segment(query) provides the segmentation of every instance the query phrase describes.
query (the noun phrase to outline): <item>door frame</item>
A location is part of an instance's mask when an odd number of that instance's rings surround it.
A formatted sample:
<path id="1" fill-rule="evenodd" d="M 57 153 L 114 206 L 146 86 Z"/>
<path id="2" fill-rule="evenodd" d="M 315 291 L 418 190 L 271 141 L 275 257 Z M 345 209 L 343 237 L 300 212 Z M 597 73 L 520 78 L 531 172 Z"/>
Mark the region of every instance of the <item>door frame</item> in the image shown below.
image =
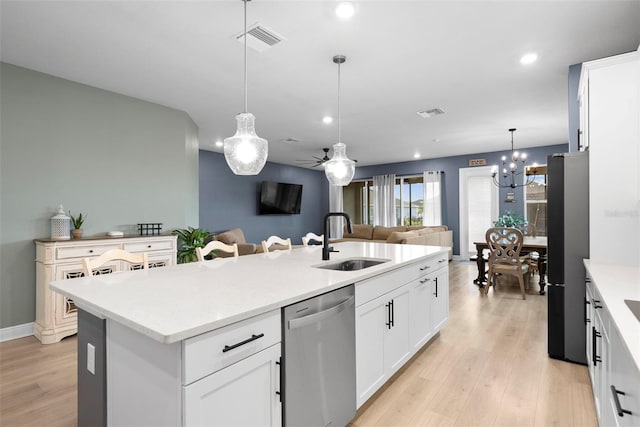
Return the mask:
<path id="1" fill-rule="evenodd" d="M 476 176 L 486 177 L 490 177 L 492 172 L 493 166 L 484 166 L 480 167 L 468 167 L 459 169 L 459 221 L 460 239 L 459 241 L 460 255 L 463 260 L 468 260 L 473 253 L 468 252 L 467 243 L 469 237 L 468 222 L 468 193 L 467 182 L 468 178 Z M 491 214 L 492 218 L 498 218 L 499 212 L 499 188 L 491 182 L 491 200 L 492 210 Z"/>

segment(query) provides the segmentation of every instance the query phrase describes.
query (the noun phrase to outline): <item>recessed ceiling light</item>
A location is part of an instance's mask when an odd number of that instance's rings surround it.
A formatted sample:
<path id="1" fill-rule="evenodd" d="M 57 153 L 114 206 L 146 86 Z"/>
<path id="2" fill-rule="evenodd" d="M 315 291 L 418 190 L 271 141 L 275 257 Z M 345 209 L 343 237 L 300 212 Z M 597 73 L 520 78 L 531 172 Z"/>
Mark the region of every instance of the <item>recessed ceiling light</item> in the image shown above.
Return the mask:
<path id="1" fill-rule="evenodd" d="M 322 120 L 324 124 L 329 124 L 333 122 L 333 118 L 329 116 L 324 116 Z"/>
<path id="2" fill-rule="evenodd" d="M 440 139 L 436 138 L 432 139 L 433 142 L 440 142 Z"/>
<path id="3" fill-rule="evenodd" d="M 342 19 L 347 19 L 351 18 L 354 14 L 355 13 L 355 9 L 353 3 L 349 2 L 339 2 L 335 9 L 335 12 L 338 17 Z"/>
<path id="4" fill-rule="evenodd" d="M 223 142 L 221 140 L 217 140 L 215 143 L 215 146 L 221 148 L 219 147 L 223 147 Z"/>
<path id="5" fill-rule="evenodd" d="M 418 153 L 415 153 L 413 157 L 416 159 L 420 158 L 422 156 Z"/>
<path id="6" fill-rule="evenodd" d="M 537 53 L 528 53 L 524 55 L 523 55 L 520 60 L 521 64 L 526 65 L 528 65 L 534 63 L 538 58 L 538 57 Z"/>

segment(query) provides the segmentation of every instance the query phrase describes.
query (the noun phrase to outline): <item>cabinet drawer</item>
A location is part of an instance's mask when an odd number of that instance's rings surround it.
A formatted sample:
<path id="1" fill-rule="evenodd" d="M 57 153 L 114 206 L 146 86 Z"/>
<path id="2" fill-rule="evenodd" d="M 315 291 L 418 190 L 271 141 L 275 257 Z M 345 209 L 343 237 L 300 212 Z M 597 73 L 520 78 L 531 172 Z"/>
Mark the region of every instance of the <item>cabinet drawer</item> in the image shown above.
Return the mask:
<path id="1" fill-rule="evenodd" d="M 174 249 L 171 241 L 154 241 L 152 242 L 146 242 L 124 243 L 124 250 L 130 252 L 144 252 L 161 251 Z"/>
<path id="2" fill-rule="evenodd" d="M 239 361 L 281 341 L 281 324 L 280 309 L 270 312 L 185 340 L 183 354 L 183 384 L 189 384 L 201 378 Z"/>
<path id="3" fill-rule="evenodd" d="M 70 247 L 65 247 L 57 248 L 56 255 L 56 259 L 62 259 L 79 258 L 92 257 L 100 255 L 109 250 L 121 248 L 119 244 L 110 244 L 108 245 L 93 245 Z"/>

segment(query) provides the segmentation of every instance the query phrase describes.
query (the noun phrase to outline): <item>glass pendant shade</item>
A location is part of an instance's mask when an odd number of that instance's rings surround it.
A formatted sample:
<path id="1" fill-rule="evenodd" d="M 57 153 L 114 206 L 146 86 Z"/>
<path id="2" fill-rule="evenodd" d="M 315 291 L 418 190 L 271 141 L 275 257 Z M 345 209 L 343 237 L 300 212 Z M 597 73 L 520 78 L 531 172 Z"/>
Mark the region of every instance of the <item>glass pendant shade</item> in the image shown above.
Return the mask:
<path id="1" fill-rule="evenodd" d="M 353 178 L 355 171 L 355 162 L 346 156 L 346 144 L 339 142 L 332 146 L 334 151 L 332 159 L 324 163 L 325 174 L 327 178 L 332 185 L 345 186 L 349 184 Z"/>
<path id="2" fill-rule="evenodd" d="M 250 113 L 241 113 L 236 116 L 237 124 L 237 130 L 234 136 L 230 137 L 224 139 L 224 153 L 226 161 L 233 173 L 237 175 L 258 175 L 263 168 L 266 162 L 268 154 L 268 144 L 266 140 L 256 135 L 254 122 L 256 118 Z"/>

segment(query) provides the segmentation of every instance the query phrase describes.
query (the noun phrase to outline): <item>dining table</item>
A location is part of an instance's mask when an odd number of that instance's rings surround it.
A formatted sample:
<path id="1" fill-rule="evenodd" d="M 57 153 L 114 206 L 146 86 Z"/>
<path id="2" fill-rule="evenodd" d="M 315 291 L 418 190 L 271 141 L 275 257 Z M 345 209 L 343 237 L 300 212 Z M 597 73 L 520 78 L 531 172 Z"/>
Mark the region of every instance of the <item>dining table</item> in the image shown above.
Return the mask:
<path id="1" fill-rule="evenodd" d="M 525 236 L 523 240 L 523 244 L 520 255 L 527 255 L 533 252 L 537 252 L 539 256 L 538 262 L 540 295 L 544 295 L 546 283 L 545 281 L 547 253 L 547 236 Z M 476 241 L 474 243 L 477 253 L 477 259 L 478 275 L 476 279 L 474 279 L 474 283 L 482 287 L 486 284 L 487 280 L 485 268 L 486 263 L 483 254 L 484 250 L 488 250 L 490 245 L 485 241 Z"/>

